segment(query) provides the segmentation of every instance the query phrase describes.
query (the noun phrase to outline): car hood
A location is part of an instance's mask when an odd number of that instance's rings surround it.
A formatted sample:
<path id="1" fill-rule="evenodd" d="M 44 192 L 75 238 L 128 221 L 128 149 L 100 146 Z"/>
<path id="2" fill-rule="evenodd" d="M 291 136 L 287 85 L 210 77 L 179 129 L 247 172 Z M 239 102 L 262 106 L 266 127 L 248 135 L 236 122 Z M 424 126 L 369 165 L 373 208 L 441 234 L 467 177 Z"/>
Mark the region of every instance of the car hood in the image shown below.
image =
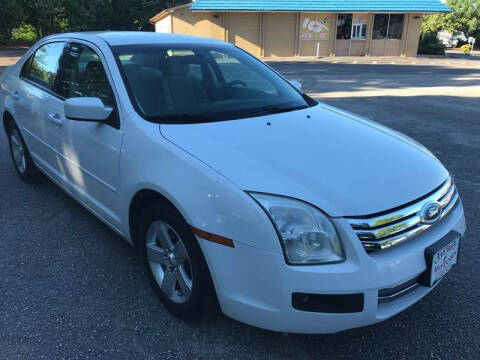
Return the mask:
<path id="1" fill-rule="evenodd" d="M 303 200 L 316 206 L 331 216 L 361 216 L 388 210 L 415 200 L 428 193 L 445 181 L 448 173 L 439 161 L 426 149 L 411 139 L 376 123 L 323 104 L 308 109 L 247 119 L 211 123 L 178 125 L 161 125 L 161 132 L 166 139 L 182 148 L 223 175 L 243 190 L 283 195 Z"/>

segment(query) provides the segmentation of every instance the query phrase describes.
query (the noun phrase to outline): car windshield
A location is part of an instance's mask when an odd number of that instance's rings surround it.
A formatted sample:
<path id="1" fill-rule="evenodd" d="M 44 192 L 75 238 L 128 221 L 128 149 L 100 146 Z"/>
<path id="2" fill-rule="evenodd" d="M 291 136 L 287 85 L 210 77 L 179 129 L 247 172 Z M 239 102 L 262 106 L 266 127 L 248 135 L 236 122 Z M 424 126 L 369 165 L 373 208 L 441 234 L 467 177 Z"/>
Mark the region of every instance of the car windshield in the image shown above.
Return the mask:
<path id="1" fill-rule="evenodd" d="M 192 123 L 230 120 L 290 111 L 306 108 L 314 104 L 313 100 L 297 91 L 294 87 L 257 59 L 236 47 L 228 45 L 213 46 L 209 45 L 150 45 L 118 46 L 113 49 L 132 101 L 139 113 L 147 120 L 162 123 Z"/>

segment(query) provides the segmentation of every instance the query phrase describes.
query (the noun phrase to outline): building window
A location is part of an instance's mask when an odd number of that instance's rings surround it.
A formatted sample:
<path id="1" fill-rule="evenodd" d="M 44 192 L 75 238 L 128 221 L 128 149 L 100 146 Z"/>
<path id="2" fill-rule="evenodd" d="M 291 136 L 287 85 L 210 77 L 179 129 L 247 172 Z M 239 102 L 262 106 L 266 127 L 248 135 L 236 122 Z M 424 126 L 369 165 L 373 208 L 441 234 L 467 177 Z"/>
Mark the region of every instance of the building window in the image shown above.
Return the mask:
<path id="1" fill-rule="evenodd" d="M 372 36 L 374 40 L 386 39 L 388 24 L 389 15 L 387 14 L 376 14 L 374 19 L 373 36 Z"/>
<path id="2" fill-rule="evenodd" d="M 394 39 L 401 39 L 403 30 L 404 16 L 403 14 L 375 14 L 374 25 L 372 38 L 375 40 Z"/>
<path id="3" fill-rule="evenodd" d="M 351 38 L 353 14 L 340 14 L 338 15 L 337 28 L 337 39 L 345 39 L 349 40 Z"/>
<path id="4" fill-rule="evenodd" d="M 367 24 L 354 24 L 352 30 L 352 39 L 355 40 L 365 40 L 367 36 Z"/>
<path id="5" fill-rule="evenodd" d="M 404 20 L 404 15 L 402 14 L 393 14 L 391 15 L 390 16 L 390 20 L 388 32 L 388 39 L 401 39 L 402 37 L 403 28 Z"/>

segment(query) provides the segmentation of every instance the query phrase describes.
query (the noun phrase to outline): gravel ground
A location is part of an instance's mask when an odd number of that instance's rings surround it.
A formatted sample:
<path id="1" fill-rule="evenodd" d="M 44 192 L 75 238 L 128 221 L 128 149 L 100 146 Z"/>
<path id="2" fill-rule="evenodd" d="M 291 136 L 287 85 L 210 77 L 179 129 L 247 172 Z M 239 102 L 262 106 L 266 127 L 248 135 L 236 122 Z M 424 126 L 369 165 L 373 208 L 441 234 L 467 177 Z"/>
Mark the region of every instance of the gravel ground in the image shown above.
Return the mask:
<path id="1" fill-rule="evenodd" d="M 411 308 L 381 324 L 331 335 L 287 335 L 263 331 L 214 314 L 194 322 L 180 321 L 169 314 L 157 300 L 146 279 L 140 258 L 133 249 L 49 181 L 43 178 L 34 185 L 26 185 L 17 178 L 10 160 L 5 135 L 0 131 L 0 323 L 0 358 L 9 359 L 65 358 L 230 359 L 350 359 L 354 358 L 371 359 L 386 358 L 409 359 L 478 359 L 480 355 L 480 282 L 475 257 L 479 253 L 480 207 L 480 69 L 433 66 L 396 66 L 376 65 L 285 63 L 271 63 L 288 77 L 304 80 L 306 91 L 329 103 L 368 117 L 406 133 L 429 147 L 453 173 L 464 202 L 468 225 L 459 265 L 432 293 Z M 439 88 L 447 87 L 442 94 L 437 94 Z"/>

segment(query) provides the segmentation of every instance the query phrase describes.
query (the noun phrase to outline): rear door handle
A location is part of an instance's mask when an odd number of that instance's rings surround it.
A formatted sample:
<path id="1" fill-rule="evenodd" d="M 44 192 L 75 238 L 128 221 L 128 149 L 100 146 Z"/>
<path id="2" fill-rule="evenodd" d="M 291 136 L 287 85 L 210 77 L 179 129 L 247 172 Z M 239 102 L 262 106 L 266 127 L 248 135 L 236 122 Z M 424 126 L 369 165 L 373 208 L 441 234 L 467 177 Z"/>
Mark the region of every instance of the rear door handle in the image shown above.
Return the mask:
<path id="1" fill-rule="evenodd" d="M 59 114 L 49 114 L 48 117 L 50 122 L 55 125 L 55 126 L 60 127 L 64 124 L 63 123 L 61 119 Z"/>
<path id="2" fill-rule="evenodd" d="M 12 96 L 15 101 L 18 101 L 20 99 L 20 95 L 18 91 L 16 91 L 16 90 L 12 92 Z"/>

